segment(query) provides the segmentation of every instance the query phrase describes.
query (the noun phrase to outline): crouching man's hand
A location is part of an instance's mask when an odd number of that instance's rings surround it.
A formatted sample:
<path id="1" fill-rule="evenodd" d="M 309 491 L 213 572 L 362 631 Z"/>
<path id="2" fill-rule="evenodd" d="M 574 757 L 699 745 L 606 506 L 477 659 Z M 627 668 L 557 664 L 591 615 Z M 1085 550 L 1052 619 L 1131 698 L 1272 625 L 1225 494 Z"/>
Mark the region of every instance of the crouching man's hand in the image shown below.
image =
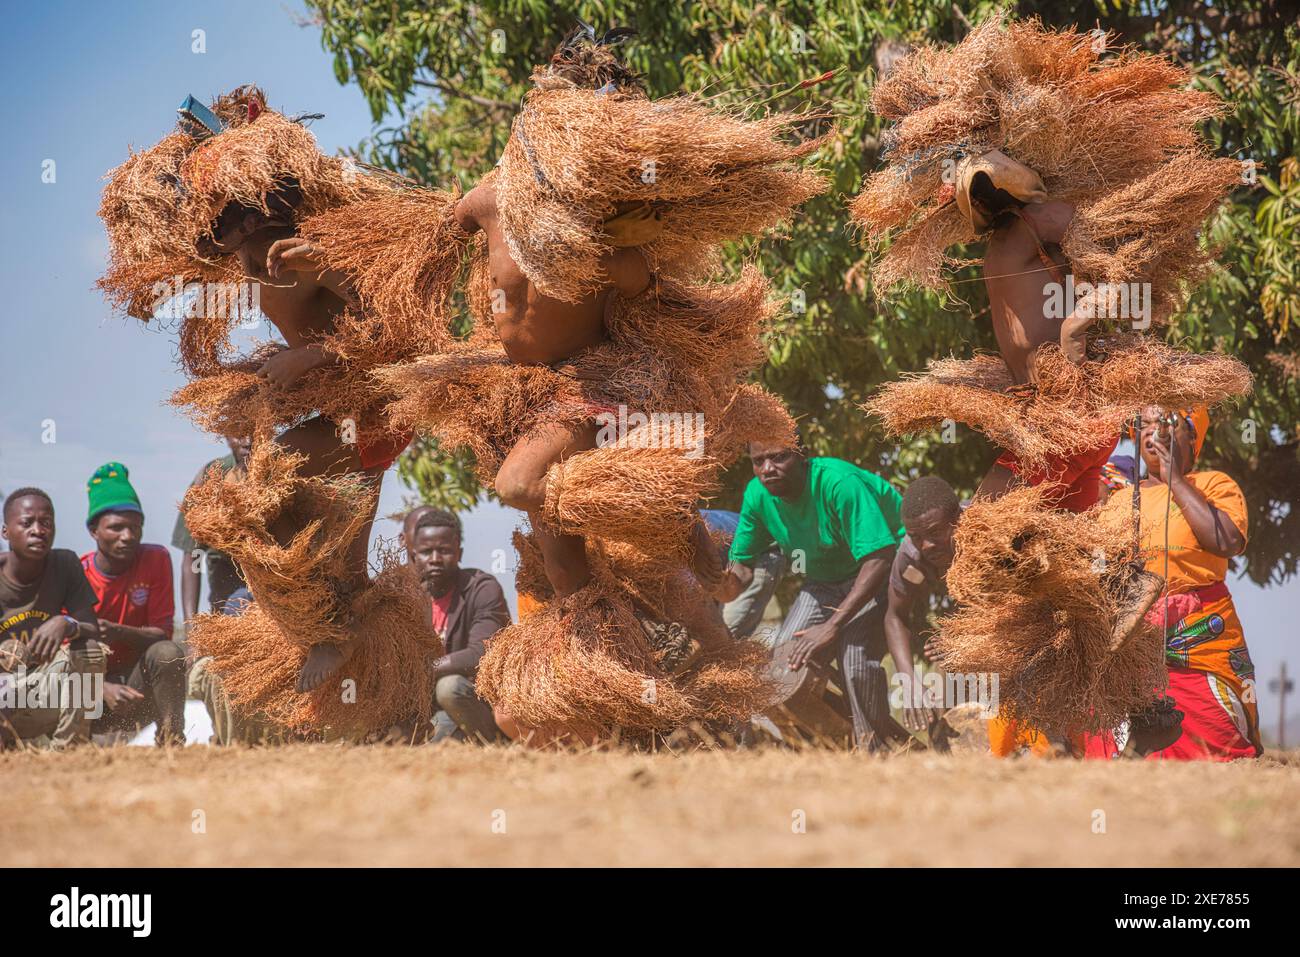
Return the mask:
<path id="1" fill-rule="evenodd" d="M 804 667 L 810 659 L 814 660 L 826 649 L 835 643 L 839 636 L 839 629 L 829 622 L 824 622 L 795 633 L 794 637 L 800 640 L 791 653 L 788 662 L 789 669 L 796 671 Z"/>

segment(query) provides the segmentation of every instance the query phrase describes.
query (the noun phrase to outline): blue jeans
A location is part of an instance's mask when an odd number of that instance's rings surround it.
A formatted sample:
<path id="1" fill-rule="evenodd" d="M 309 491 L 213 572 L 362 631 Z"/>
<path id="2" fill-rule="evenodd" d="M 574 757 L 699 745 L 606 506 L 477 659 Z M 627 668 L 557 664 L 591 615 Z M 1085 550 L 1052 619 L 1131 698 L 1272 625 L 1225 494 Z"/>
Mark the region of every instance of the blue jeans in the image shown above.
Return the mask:
<path id="1" fill-rule="evenodd" d="M 247 586 L 242 586 L 230 594 L 222 607 L 221 614 L 228 616 L 240 616 L 253 601 L 253 597 L 250 590 Z"/>
<path id="2" fill-rule="evenodd" d="M 872 730 L 882 736 L 889 718 L 886 683 L 879 653 L 883 644 L 884 594 L 871 600 L 842 630 L 835 652 L 840 673 L 839 682 L 850 705 L 854 742 L 860 746 L 869 741 Z M 847 596 L 857 576 L 838 583 L 806 581 L 798 593 L 773 643 L 773 647 L 792 640 L 797 632 L 826 621 Z"/>
<path id="3" fill-rule="evenodd" d="M 762 620 L 763 614 L 785 571 L 785 559 L 780 551 L 773 549 L 758 558 L 755 562 L 752 581 L 735 599 L 723 605 L 722 612 L 725 624 L 734 639 L 744 639 L 752 636 Z M 772 635 L 764 635 L 759 638 L 770 646 Z"/>

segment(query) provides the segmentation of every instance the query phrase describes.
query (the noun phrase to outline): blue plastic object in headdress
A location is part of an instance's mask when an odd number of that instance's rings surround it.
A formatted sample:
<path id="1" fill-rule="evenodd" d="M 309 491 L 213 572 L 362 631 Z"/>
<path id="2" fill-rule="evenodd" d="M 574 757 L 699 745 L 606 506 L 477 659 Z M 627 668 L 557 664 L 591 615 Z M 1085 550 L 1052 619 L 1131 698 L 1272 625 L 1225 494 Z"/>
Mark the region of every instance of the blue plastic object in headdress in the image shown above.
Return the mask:
<path id="1" fill-rule="evenodd" d="M 177 110 L 181 118 L 181 124 L 189 134 L 199 139 L 218 134 L 225 129 L 225 125 L 221 119 L 192 95 L 188 95 Z"/>

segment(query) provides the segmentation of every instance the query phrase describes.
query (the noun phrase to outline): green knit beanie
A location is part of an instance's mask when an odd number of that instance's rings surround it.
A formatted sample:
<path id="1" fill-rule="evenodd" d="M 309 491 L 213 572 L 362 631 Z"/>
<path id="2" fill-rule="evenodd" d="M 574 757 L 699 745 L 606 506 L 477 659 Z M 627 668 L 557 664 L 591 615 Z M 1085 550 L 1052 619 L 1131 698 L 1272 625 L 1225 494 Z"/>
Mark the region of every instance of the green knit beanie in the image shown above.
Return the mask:
<path id="1" fill-rule="evenodd" d="M 87 525 L 91 526 L 99 515 L 107 511 L 132 512 L 143 513 L 138 496 L 129 481 L 129 471 L 122 463 L 110 462 L 101 466 L 94 472 L 87 485 L 89 504 Z"/>

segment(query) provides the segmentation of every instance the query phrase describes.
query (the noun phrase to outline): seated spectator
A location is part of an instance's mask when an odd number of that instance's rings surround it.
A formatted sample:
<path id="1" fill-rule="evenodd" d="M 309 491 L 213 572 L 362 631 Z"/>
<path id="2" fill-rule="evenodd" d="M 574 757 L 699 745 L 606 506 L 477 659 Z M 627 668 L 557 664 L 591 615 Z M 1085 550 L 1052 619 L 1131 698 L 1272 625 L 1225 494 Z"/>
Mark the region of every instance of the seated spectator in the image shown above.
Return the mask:
<path id="1" fill-rule="evenodd" d="M 501 739 L 490 705 L 477 696 L 473 684 L 479 662 L 485 651 L 485 641 L 512 622 L 502 589 L 494 576 L 477 569 L 458 566 L 463 553 L 461 524 L 455 514 L 429 507 L 418 516 L 404 536 L 409 561 L 414 565 L 431 600 L 431 622 L 444 644 L 445 654 L 432 664 L 436 681 L 433 742 L 453 738 L 487 742 Z"/>
<path id="2" fill-rule="evenodd" d="M 409 552 L 419 520 L 429 513 L 438 510 L 432 505 L 420 505 L 413 508 L 402 517 L 402 524 L 398 536 L 399 547 Z M 398 515 L 393 515 L 389 517 L 395 519 Z"/>
<path id="3" fill-rule="evenodd" d="M 209 608 L 214 613 L 220 614 L 230 596 L 245 585 L 238 567 L 228 554 L 207 547 L 195 541 L 188 529 L 183 513 L 178 513 L 171 540 L 172 547 L 181 551 L 181 599 L 183 620 L 187 624 L 200 613 L 203 573 L 206 568 L 209 584 Z M 227 437 L 230 454 L 210 461 L 198 472 L 190 487 L 203 482 L 213 466 L 219 466 L 223 472 L 244 469 L 252 440 L 245 438 Z"/>
<path id="4" fill-rule="evenodd" d="M 203 575 L 206 568 L 209 584 L 209 609 L 213 614 L 237 616 L 251 603 L 252 597 L 238 567 L 227 553 L 212 549 L 194 539 L 190 533 L 183 513 L 178 513 L 170 544 L 182 552 L 181 583 L 182 614 L 187 630 L 200 609 Z M 187 679 L 187 697 L 203 701 L 213 727 L 211 743 L 223 745 L 272 743 L 285 740 L 285 733 L 265 722 L 236 713 L 231 707 L 220 679 L 212 669 L 212 657 L 206 656 L 192 660 Z M 226 473 L 245 469 L 251 443 L 248 437 L 226 437 L 231 454 L 211 460 L 200 469 L 190 487 L 203 482 L 214 465 Z"/>
<path id="5" fill-rule="evenodd" d="M 87 525 L 97 549 L 82 556 L 81 566 L 96 597 L 100 639 L 108 648 L 105 684 L 106 713 L 95 722 L 94 732 L 133 731 L 156 722 L 155 742 L 159 745 L 183 745 L 185 740 L 184 710 L 186 685 L 183 649 L 172 640 L 174 612 L 172 564 L 166 547 L 141 543 L 144 515 L 125 466 L 112 461 L 97 469 L 87 485 L 89 504 Z"/>
<path id="6" fill-rule="evenodd" d="M 205 656 L 195 660 L 189 672 L 187 687 L 189 697 L 203 701 L 213 727 L 213 733 L 209 743 L 221 745 L 242 744 L 250 745 L 283 743 L 291 739 L 292 735 L 284 729 L 258 716 L 238 712 L 232 708 L 220 677 L 212 669 L 212 656 Z M 229 595 L 223 603 L 219 614 L 231 617 L 241 615 L 252 602 L 252 596 L 247 586 L 241 586 Z"/>
<path id="7" fill-rule="evenodd" d="M 36 488 L 21 488 L 10 495 L 3 504 L 3 534 L 11 550 L 0 554 L 0 678 L 0 744 L 44 744 L 55 750 L 90 741 L 90 722 L 102 712 L 105 656 L 97 640 L 99 633 L 94 609 L 96 598 L 73 551 L 52 548 L 55 535 L 54 509 L 48 494 Z"/>

